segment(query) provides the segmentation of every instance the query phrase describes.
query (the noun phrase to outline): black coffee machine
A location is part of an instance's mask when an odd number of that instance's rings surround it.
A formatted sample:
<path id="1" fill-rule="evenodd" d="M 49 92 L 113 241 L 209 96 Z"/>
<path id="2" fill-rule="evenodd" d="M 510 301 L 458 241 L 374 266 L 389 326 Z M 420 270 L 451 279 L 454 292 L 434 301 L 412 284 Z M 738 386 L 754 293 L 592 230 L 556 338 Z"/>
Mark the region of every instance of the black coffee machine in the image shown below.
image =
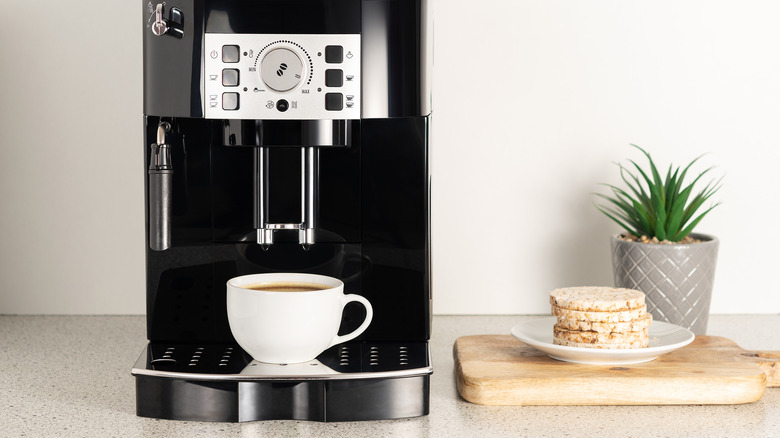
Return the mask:
<path id="1" fill-rule="evenodd" d="M 149 343 L 134 367 L 138 416 L 203 421 L 249 421 L 271 419 L 342 421 L 402 418 L 428 414 L 431 366 L 428 347 L 431 318 L 430 174 L 429 135 L 430 124 L 431 26 L 427 0 L 171 0 L 163 3 L 143 1 L 143 24 L 145 143 L 147 326 Z M 274 365 L 256 362 L 236 344 L 229 329 L 226 312 L 226 281 L 234 276 L 267 272 L 307 272 L 339 277 L 345 284 L 345 293 L 364 295 L 374 306 L 373 323 L 358 339 L 326 350 L 316 360 L 302 364 Z M 345 309 L 340 333 L 350 332 L 362 321 L 365 310 L 357 305 Z"/>

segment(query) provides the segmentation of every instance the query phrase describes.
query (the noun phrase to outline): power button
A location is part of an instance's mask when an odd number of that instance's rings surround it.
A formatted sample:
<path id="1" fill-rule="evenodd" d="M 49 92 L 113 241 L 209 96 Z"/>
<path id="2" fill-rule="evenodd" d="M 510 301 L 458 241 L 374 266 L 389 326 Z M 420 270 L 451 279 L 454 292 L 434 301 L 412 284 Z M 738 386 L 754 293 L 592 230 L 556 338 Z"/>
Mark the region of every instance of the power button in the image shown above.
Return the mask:
<path id="1" fill-rule="evenodd" d="M 284 112 L 288 110 L 289 106 L 289 102 L 283 99 L 281 99 L 277 101 L 276 106 L 277 110 L 281 112 Z"/>

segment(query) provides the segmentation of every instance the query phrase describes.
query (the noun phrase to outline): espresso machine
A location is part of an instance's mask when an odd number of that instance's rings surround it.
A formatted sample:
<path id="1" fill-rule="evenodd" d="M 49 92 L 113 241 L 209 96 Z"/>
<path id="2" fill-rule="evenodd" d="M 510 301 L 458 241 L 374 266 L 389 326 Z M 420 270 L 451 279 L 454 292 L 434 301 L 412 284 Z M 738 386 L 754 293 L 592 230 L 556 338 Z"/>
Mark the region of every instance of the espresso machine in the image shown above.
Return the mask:
<path id="1" fill-rule="evenodd" d="M 201 421 L 250 421 L 272 419 L 347 421 L 414 417 L 428 414 L 431 367 L 428 344 L 431 322 L 431 258 L 430 227 L 431 19 L 427 0 L 166 0 L 141 2 L 143 41 L 144 136 L 146 211 L 146 284 L 148 344 L 132 369 L 136 385 L 137 415 L 145 417 Z M 327 349 L 316 360 L 300 364 L 269 364 L 255 361 L 234 342 L 226 315 L 226 281 L 235 276 L 268 272 L 303 272 L 341 278 L 347 294 L 361 294 L 373 304 L 374 318 L 368 329 L 355 340 Z M 339 333 L 351 332 L 362 321 L 366 311 L 360 306 L 346 306 Z"/>

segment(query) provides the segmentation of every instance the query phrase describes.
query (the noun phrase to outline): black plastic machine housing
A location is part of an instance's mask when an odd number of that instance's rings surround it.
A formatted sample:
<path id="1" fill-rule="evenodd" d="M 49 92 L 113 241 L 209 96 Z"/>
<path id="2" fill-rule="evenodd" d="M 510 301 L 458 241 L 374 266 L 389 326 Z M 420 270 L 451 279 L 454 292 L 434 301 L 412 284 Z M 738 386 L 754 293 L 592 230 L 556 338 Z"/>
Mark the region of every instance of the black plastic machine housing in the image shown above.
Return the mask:
<path id="1" fill-rule="evenodd" d="M 208 421 L 248 421 L 268 419 L 304 419 L 322 421 L 349 421 L 408 417 L 428 414 L 430 363 L 428 348 L 431 321 L 430 170 L 429 162 L 431 31 L 427 0 L 172 0 L 160 6 L 147 0 L 138 3 L 143 11 L 143 48 L 146 209 L 147 347 L 132 370 L 136 380 L 137 414 L 145 417 Z M 286 117 L 291 98 L 274 101 L 274 117 L 251 119 L 208 115 L 211 94 L 207 93 L 206 43 L 210 35 L 291 35 L 283 40 L 297 45 L 294 35 L 360 35 L 359 116 L 331 108 L 320 121 Z M 374 315 L 371 325 L 359 338 L 324 352 L 313 365 L 276 372 L 267 364 L 257 363 L 236 344 L 227 323 L 225 282 L 234 276 L 265 272 L 308 272 L 338 277 L 345 283 L 345 293 L 363 294 L 372 304 Z M 268 160 L 269 216 L 276 222 L 300 221 L 301 148 L 314 146 L 318 155 L 317 224 L 312 245 L 301 245 L 294 233 L 277 232 L 272 245 L 258 245 L 255 212 L 257 151 L 262 148 Z M 350 305 L 345 309 L 340 332 L 352 331 L 363 319 L 363 307 Z M 310 130 L 323 121 L 334 129 L 328 145 L 313 142 Z M 252 88 L 237 86 L 238 102 L 250 104 Z M 169 31 L 158 36 L 154 31 L 161 10 Z M 239 56 L 252 56 L 263 48 L 239 47 Z M 324 104 L 329 90 L 310 90 Z M 307 47 L 312 57 L 325 56 L 321 47 Z M 240 70 L 241 77 L 258 73 Z"/>

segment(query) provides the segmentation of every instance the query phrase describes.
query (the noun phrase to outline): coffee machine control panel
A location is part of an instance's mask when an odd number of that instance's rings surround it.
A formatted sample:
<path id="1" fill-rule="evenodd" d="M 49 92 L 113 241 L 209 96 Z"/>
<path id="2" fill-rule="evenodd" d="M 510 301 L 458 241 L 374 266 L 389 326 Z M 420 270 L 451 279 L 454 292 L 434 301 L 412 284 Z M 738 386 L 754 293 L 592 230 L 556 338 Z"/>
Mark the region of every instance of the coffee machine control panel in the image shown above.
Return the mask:
<path id="1" fill-rule="evenodd" d="M 328 119 L 360 119 L 360 106 L 361 44 L 360 35 L 304 34 L 293 35 L 255 34 L 228 34 L 206 33 L 204 39 L 204 114 L 207 119 L 286 119 L 305 120 Z"/>

